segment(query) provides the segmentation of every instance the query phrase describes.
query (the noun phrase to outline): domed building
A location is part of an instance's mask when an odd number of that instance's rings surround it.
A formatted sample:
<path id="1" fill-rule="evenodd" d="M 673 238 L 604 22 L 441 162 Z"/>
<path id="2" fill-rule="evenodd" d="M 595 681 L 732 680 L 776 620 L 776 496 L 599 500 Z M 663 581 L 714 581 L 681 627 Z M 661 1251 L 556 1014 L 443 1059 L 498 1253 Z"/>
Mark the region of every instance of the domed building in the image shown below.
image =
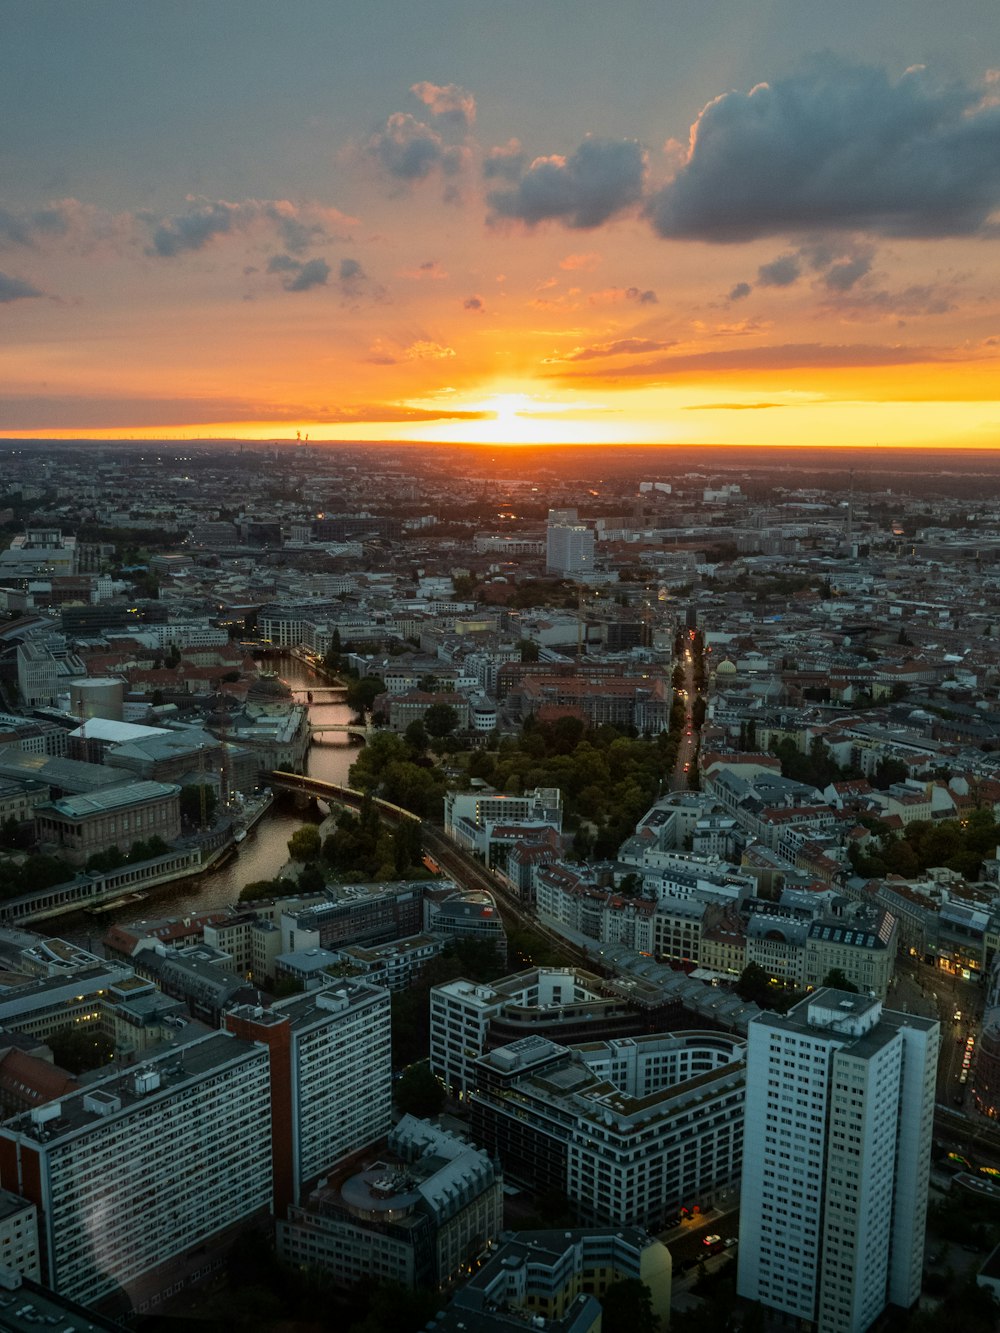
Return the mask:
<path id="1" fill-rule="evenodd" d="M 243 703 L 231 695 L 221 691 L 207 700 L 205 726 L 212 734 L 249 750 L 255 755 L 257 768 L 261 770 L 278 769 L 295 772 L 304 772 L 310 737 L 307 707 L 294 702 L 290 687 L 273 673 L 264 673 L 250 683 Z"/>

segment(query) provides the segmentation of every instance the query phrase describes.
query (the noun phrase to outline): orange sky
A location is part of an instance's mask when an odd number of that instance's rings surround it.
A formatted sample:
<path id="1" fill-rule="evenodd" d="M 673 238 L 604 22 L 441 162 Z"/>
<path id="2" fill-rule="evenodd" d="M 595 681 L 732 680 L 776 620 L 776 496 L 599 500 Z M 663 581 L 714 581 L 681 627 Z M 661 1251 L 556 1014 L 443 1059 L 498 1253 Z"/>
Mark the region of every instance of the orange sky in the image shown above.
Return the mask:
<path id="1" fill-rule="evenodd" d="M 0 437 L 218 437 L 557 443 L 704 443 L 996 447 L 1000 442 L 1000 263 L 1000 77 L 982 63 L 996 30 L 983 6 L 962 0 L 946 16 L 924 0 L 890 0 L 878 9 L 849 0 L 834 16 L 786 0 L 755 7 L 721 0 L 711 29 L 694 1 L 664 7 L 626 0 L 616 23 L 606 7 L 578 0 L 568 29 L 559 6 L 513 2 L 471 24 L 467 4 L 432 0 L 423 17 L 381 0 L 363 8 L 292 0 L 280 12 L 255 0 L 202 13 L 98 1 L 85 17 L 69 0 L 39 6 L 14 0 L 14 38 L 0 53 L 0 115 L 11 129 L 0 198 Z"/>

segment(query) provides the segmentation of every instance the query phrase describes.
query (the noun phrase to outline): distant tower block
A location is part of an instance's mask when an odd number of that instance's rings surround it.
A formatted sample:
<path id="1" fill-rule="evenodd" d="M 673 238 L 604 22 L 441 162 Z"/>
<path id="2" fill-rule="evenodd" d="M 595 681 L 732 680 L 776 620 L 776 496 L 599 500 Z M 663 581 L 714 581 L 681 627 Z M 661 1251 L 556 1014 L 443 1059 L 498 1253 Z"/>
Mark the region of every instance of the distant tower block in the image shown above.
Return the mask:
<path id="1" fill-rule="evenodd" d="M 548 516 L 546 550 L 546 571 L 566 577 L 573 577 L 592 572 L 594 568 L 595 534 L 593 530 L 577 521 L 577 511 L 573 509 L 550 509 Z"/>
<path id="2" fill-rule="evenodd" d="M 95 677 L 70 681 L 71 711 L 83 722 L 95 718 L 123 721 L 124 682 L 118 677 Z"/>

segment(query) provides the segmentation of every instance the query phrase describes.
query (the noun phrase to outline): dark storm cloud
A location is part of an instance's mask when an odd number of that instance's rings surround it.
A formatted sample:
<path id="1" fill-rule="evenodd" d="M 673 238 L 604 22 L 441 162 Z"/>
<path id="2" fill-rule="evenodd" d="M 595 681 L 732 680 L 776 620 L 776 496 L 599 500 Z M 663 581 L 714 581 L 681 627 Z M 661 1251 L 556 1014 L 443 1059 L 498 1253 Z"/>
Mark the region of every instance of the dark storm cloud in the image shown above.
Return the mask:
<path id="1" fill-rule="evenodd" d="M 23 299 L 37 298 L 45 295 L 42 291 L 22 279 L 0 272 L 0 303 L 9 303 Z"/>
<path id="2" fill-rule="evenodd" d="M 633 286 L 626 289 L 625 292 L 626 299 L 634 301 L 641 305 L 648 304 L 658 304 L 658 298 L 656 292 L 650 289 L 642 289 Z"/>
<path id="3" fill-rule="evenodd" d="M 763 265 L 758 269 L 757 280 L 760 285 L 768 287 L 783 287 L 793 285 L 800 276 L 801 271 L 797 257 L 791 254 L 786 254 L 767 264 Z"/>
<path id="4" fill-rule="evenodd" d="M 961 236 L 987 231 L 990 214 L 1000 203 L 1000 107 L 978 89 L 957 84 L 936 85 L 923 69 L 911 69 L 894 82 L 881 70 L 825 56 L 794 76 L 759 85 L 748 93 L 728 92 L 707 105 L 692 128 L 687 160 L 672 181 L 649 199 L 648 216 L 662 237 L 731 242 L 819 227 L 863 230 L 890 236 Z"/>
<path id="5" fill-rule="evenodd" d="M 731 301 L 736 301 L 744 299 L 749 296 L 752 290 L 751 286 L 746 282 L 739 282 L 729 291 L 728 298 Z"/>
<path id="6" fill-rule="evenodd" d="M 481 297 L 477 295 L 466 298 L 463 303 L 463 309 L 481 313 L 485 308 L 484 303 Z"/>
<path id="7" fill-rule="evenodd" d="M 435 130 L 407 113 L 395 113 L 388 118 L 384 127 L 369 139 L 366 152 L 389 176 L 401 181 L 420 181 L 438 170 L 445 175 L 455 175 L 465 163 L 466 154 L 462 148 L 449 146 Z"/>
<path id="8" fill-rule="evenodd" d="M 492 191 L 488 196 L 493 220 L 504 219 L 517 220 L 531 226 L 547 220 L 559 221 L 572 228 L 583 229 L 597 227 L 641 200 L 646 163 L 645 154 L 638 142 L 586 139 L 568 158 L 550 157 L 535 159 L 512 189 Z"/>

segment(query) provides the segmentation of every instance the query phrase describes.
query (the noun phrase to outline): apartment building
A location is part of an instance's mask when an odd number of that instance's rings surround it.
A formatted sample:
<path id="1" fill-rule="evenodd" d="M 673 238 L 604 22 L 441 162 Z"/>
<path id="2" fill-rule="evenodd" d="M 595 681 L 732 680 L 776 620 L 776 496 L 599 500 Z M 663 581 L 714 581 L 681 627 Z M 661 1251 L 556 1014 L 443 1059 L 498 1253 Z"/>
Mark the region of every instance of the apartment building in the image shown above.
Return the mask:
<path id="1" fill-rule="evenodd" d="M 825 1333 L 863 1333 L 889 1304 L 908 1308 L 920 1295 L 939 1037 L 938 1022 L 884 1009 L 879 999 L 823 988 L 794 1006 L 786 1016 L 761 1012 L 749 1023 L 738 1286 L 739 1294 Z"/>
<path id="2" fill-rule="evenodd" d="M 271 1074 L 272 1140 L 275 1215 L 279 1217 L 339 1161 L 387 1134 L 391 1121 L 390 992 L 362 982 L 347 981 L 333 987 L 290 997 L 267 1008 L 241 1004 L 224 1015 L 225 1028 L 243 1039 L 262 1044 L 268 1050 Z"/>
<path id="3" fill-rule="evenodd" d="M 505 1174 L 536 1189 L 554 1188 L 566 1193 L 585 1225 L 638 1225 L 651 1229 L 663 1227 L 680 1206 L 707 1206 L 729 1197 L 738 1184 L 742 1163 L 745 1043 L 737 1037 L 713 1032 L 686 1031 L 584 1043 L 568 1048 L 534 1035 L 497 1049 L 480 1058 L 472 1101 L 472 1127 L 475 1140 L 501 1159 Z"/>
<path id="4" fill-rule="evenodd" d="M 266 1217 L 271 1200 L 270 1116 L 267 1050 L 218 1032 L 12 1119 L 0 1127 L 0 1186 L 21 1195 L 38 1209 L 44 1281 L 56 1292 L 88 1306 L 114 1300 L 144 1311 L 220 1264 L 225 1250 L 241 1227 L 258 1217 Z"/>

